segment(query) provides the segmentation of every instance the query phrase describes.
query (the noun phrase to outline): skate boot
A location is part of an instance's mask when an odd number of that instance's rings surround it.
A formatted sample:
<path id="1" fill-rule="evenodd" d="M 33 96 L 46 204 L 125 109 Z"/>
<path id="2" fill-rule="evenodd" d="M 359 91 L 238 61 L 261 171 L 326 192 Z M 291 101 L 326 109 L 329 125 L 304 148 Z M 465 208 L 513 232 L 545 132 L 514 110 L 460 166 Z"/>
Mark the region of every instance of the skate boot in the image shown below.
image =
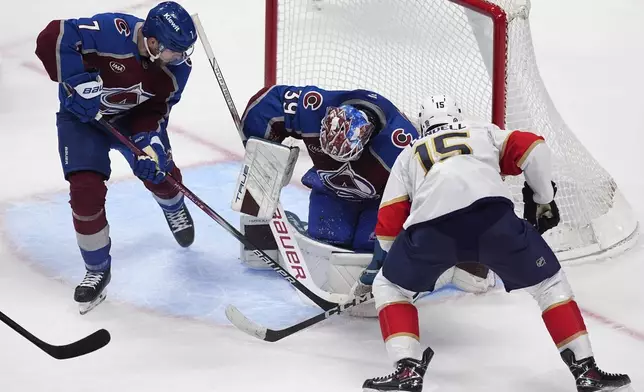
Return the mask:
<path id="1" fill-rule="evenodd" d="M 566 349 L 560 353 L 562 358 L 569 368 L 575 378 L 578 392 L 620 391 L 618 392 L 633 391 L 630 387 L 631 380 L 627 375 L 621 374 L 612 374 L 606 373 L 598 368 L 595 362 L 594 357 L 590 357 L 577 361 L 572 350 Z"/>
<path id="2" fill-rule="evenodd" d="M 426 371 L 427 367 L 433 356 L 434 352 L 428 347 L 424 352 L 421 361 L 415 359 L 405 358 L 398 361 L 396 370 L 391 375 L 366 380 L 363 384 L 363 392 L 381 392 L 390 391 L 413 392 L 421 392 L 423 387 L 423 378 Z"/>
<path id="3" fill-rule="evenodd" d="M 195 234 L 194 231 L 194 223 L 185 203 L 182 203 L 179 208 L 173 211 L 169 211 L 162 208 L 165 217 L 169 227 L 175 239 L 180 246 L 184 247 L 188 247 L 193 243 Z"/>
<path id="4" fill-rule="evenodd" d="M 106 296 L 106 287 L 111 278 L 111 273 L 109 268 L 105 271 L 87 271 L 85 276 L 81 283 L 75 288 L 74 296 L 74 300 L 79 303 L 79 311 L 82 316 L 97 306 L 102 303 Z"/>

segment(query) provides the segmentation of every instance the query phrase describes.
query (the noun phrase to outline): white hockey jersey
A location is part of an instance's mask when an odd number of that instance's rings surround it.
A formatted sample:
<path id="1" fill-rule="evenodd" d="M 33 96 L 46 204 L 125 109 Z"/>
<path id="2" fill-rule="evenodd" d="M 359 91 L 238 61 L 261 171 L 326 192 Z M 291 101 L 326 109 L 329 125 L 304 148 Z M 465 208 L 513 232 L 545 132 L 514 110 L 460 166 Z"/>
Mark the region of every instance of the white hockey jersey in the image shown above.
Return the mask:
<path id="1" fill-rule="evenodd" d="M 512 200 L 509 188 L 503 181 L 502 176 L 524 174 L 527 182 L 535 192 L 534 201 L 539 204 L 548 204 L 554 197 L 551 181 L 550 152 L 542 137 L 530 132 L 501 130 L 494 124 L 468 122 L 452 123 L 448 128 L 419 139 L 413 144 L 405 148 L 394 163 L 381 201 L 376 228 L 376 235 L 383 249 L 387 252 L 398 233 L 414 224 L 431 220 L 468 206 L 480 199 L 490 197 L 502 197 Z"/>

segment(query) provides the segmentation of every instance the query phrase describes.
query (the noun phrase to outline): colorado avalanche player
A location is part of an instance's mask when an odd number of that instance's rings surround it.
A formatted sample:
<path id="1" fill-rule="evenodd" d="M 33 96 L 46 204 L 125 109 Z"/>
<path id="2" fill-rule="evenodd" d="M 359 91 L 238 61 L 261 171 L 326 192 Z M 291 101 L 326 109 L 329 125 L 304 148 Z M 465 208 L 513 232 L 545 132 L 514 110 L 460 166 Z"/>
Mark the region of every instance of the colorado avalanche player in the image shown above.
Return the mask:
<path id="1" fill-rule="evenodd" d="M 396 368 L 392 375 L 366 380 L 363 386 L 365 391 L 421 391 L 425 372 L 434 352 L 429 347 L 423 352 L 420 346 L 418 312 L 410 300 L 415 291 L 431 291 L 442 272 L 462 261 L 477 261 L 488 266 L 502 278 L 507 291 L 526 289 L 538 303 L 546 327 L 575 380 L 579 392 L 631 390 L 628 375 L 607 374 L 597 367 L 583 318 L 573 296 L 573 292 L 555 255 L 540 234 L 560 223 L 559 212 L 555 201 L 556 187 L 551 179 L 550 152 L 542 137 L 529 132 L 501 130 L 494 125 L 464 121 L 454 99 L 443 96 L 432 96 L 426 100 L 420 115 L 422 137 L 402 152 L 393 166 L 380 206 L 376 233 L 383 248 L 389 251 L 383 267 L 373 282 L 373 292 L 387 351 Z M 526 181 L 523 189 L 525 221 L 515 215 L 511 194 L 502 180 L 501 175 L 520 175 L 523 171 Z"/>
<path id="2" fill-rule="evenodd" d="M 311 188 L 307 231 L 309 236 L 320 241 L 360 252 L 374 252 L 373 261 L 361 279 L 365 284 L 370 285 L 385 256 L 375 240 L 374 232 L 379 203 L 390 169 L 399 153 L 418 136 L 416 128 L 389 100 L 373 92 L 364 90 L 330 91 L 313 86 L 300 87 L 296 86 L 276 85 L 261 90 L 251 98 L 242 118 L 242 131 L 245 138 L 255 137 L 280 143 L 289 136 L 304 141 L 314 166 L 302 177 L 302 183 Z"/>
<path id="3" fill-rule="evenodd" d="M 111 173 L 108 151 L 113 148 L 121 151 L 131 166 L 135 175 L 139 177 L 159 205 L 176 240 L 183 248 L 192 244 L 194 237 L 193 222 L 180 193 L 163 180 L 167 172 L 181 181 L 181 173 L 173 161 L 166 129 L 171 108 L 179 101 L 191 71 L 190 55 L 197 37 L 193 21 L 185 9 L 175 2 L 164 2 L 151 9 L 145 21 L 129 14 L 103 13 L 87 18 L 56 20 L 49 23 L 37 38 L 36 53 L 51 79 L 59 84 L 60 108 L 57 115 L 59 153 L 65 178 L 70 183 L 70 202 L 77 241 L 86 269 L 85 279 L 75 288 L 74 299 L 79 302 L 82 315 L 105 299 L 105 287 L 110 281 L 111 243 L 105 209 L 106 182 Z M 137 158 L 94 120 L 99 112 L 133 140 L 149 156 Z"/>

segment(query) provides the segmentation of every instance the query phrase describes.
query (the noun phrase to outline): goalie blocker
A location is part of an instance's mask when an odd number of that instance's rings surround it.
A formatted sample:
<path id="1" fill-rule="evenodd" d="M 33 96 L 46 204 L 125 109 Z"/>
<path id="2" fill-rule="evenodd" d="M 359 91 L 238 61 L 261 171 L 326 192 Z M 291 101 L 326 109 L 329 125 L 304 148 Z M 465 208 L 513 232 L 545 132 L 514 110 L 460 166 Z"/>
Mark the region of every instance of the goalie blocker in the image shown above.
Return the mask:
<path id="1" fill-rule="evenodd" d="M 271 218 L 277 206 L 282 187 L 290 182 L 299 153 L 299 147 L 295 146 L 291 147 L 257 138 L 252 137 L 247 140 L 244 161 L 235 187 L 236 191 L 231 206 L 233 210 L 262 219 L 267 219 Z"/>

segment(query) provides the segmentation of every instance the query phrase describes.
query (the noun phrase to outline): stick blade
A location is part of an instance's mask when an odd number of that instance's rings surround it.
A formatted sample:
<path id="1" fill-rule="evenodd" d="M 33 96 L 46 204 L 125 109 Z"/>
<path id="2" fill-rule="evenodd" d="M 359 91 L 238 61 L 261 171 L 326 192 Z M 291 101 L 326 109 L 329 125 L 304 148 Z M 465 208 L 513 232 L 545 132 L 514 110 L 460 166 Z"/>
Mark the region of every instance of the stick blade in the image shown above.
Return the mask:
<path id="1" fill-rule="evenodd" d="M 231 323 L 240 330 L 252 336 L 262 340 L 266 340 L 267 328 L 263 327 L 249 319 L 240 312 L 237 308 L 232 305 L 227 305 L 225 312 L 226 316 Z"/>
<path id="2" fill-rule="evenodd" d="M 111 339 L 110 333 L 106 329 L 101 329 L 76 342 L 62 346 L 51 346 L 48 348 L 42 348 L 51 356 L 59 360 L 72 358 L 84 355 L 95 351 L 107 345 Z"/>

